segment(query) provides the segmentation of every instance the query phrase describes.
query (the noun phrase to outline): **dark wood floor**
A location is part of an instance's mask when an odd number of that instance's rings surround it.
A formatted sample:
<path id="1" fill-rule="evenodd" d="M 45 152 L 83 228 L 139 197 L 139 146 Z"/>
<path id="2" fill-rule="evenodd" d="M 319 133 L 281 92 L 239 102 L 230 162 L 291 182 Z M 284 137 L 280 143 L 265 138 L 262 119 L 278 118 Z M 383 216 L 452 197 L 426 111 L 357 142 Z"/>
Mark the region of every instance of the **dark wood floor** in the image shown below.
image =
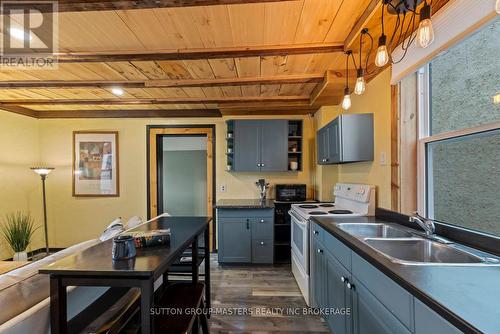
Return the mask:
<path id="1" fill-rule="evenodd" d="M 216 255 L 213 255 L 211 263 L 212 293 L 212 305 L 214 309 L 238 312 L 252 312 L 253 314 L 240 315 L 216 314 L 209 319 L 210 332 L 215 334 L 244 333 L 262 334 L 273 333 L 329 333 L 326 325 L 320 317 L 310 315 L 292 314 L 289 310 L 306 308 L 305 302 L 291 272 L 290 266 L 219 266 Z M 286 307 L 289 311 L 282 311 Z"/>

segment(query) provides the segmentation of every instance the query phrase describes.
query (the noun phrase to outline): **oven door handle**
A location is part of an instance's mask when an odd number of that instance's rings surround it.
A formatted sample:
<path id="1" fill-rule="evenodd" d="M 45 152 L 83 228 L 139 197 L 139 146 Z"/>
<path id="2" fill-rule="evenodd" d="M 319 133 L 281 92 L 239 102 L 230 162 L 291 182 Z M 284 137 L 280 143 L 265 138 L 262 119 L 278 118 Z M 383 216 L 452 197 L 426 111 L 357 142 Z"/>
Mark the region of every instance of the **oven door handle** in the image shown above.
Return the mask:
<path id="1" fill-rule="evenodd" d="M 299 224 L 304 225 L 307 223 L 303 221 L 296 213 L 291 210 L 288 212 L 291 216 L 291 217 L 295 219 Z"/>

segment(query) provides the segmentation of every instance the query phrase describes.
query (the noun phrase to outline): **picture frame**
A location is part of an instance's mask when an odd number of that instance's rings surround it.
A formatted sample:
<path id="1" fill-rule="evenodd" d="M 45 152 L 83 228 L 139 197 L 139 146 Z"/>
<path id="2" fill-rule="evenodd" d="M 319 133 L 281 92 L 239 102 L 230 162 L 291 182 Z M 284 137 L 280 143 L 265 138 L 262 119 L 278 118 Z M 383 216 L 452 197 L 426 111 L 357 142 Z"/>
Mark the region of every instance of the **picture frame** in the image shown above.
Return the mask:
<path id="1" fill-rule="evenodd" d="M 73 146 L 72 191 L 73 197 L 119 197 L 119 154 L 118 131 L 73 131 Z"/>

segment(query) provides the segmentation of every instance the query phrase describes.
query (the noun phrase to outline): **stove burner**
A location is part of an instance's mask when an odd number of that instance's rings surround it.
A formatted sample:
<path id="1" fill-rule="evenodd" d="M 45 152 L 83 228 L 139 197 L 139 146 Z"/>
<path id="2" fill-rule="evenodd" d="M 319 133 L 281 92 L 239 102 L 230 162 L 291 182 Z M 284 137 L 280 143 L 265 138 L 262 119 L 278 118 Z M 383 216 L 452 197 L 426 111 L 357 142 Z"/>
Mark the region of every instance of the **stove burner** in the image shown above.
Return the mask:
<path id="1" fill-rule="evenodd" d="M 309 209 L 314 209 L 319 207 L 317 205 L 305 204 L 303 205 L 299 205 L 300 208 Z"/>
<path id="2" fill-rule="evenodd" d="M 322 211 L 312 211 L 307 214 L 312 215 L 325 215 L 328 214 Z"/>
<path id="3" fill-rule="evenodd" d="M 349 210 L 332 210 L 328 212 L 331 214 L 352 214 L 353 212 Z"/>
<path id="4" fill-rule="evenodd" d="M 318 206 L 327 208 L 330 207 L 334 207 L 335 205 L 331 203 L 323 203 L 325 204 L 321 204 Z"/>

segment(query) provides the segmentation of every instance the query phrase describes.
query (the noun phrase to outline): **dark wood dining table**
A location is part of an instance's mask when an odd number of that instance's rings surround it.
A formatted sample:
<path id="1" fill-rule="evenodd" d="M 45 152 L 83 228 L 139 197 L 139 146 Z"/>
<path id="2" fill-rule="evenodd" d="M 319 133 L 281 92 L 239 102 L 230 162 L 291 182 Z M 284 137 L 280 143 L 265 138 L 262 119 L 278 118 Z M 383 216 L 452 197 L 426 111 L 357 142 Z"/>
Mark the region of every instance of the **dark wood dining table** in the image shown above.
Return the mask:
<path id="1" fill-rule="evenodd" d="M 192 247 L 192 277 L 193 283 L 198 283 L 198 239 L 204 233 L 204 269 L 206 304 L 210 308 L 210 282 L 209 229 L 210 217 L 160 217 L 145 224 L 140 225 L 131 231 L 144 231 L 170 228 L 171 232 L 170 245 L 149 248 L 137 249 L 137 256 L 133 259 L 116 261 L 112 260 L 112 240 L 108 240 L 62 259 L 40 269 L 39 273 L 50 275 L 50 306 L 51 334 L 68 333 L 67 304 L 67 286 L 76 286 L 136 287 L 140 289 L 141 333 L 152 333 L 154 329 L 150 310 L 153 306 L 154 296 L 154 282 L 164 274 L 168 272 L 173 263 L 190 247 Z"/>

